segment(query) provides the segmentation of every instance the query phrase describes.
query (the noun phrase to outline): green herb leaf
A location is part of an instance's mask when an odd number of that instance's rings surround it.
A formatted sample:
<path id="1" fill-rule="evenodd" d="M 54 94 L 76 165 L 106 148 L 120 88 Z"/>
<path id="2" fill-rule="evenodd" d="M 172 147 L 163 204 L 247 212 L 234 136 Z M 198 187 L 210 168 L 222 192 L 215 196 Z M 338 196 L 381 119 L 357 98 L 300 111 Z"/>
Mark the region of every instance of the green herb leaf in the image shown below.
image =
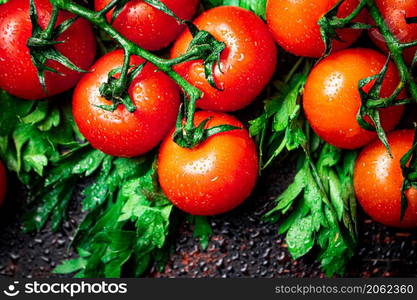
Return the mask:
<path id="1" fill-rule="evenodd" d="M 301 73 L 296 73 L 286 81 L 274 81 L 275 94 L 265 101 L 264 112 L 259 117 L 254 120 L 250 121 L 250 134 L 258 140 L 261 170 L 265 168 L 277 157 L 285 150 L 292 150 L 297 148 L 305 142 L 305 136 L 300 128 L 300 124 L 298 120 L 300 113 L 300 96 L 302 91 L 311 67 L 309 62 L 306 62 Z M 294 66 L 294 70 L 289 73 L 297 70 L 302 60 Z M 269 136 L 269 140 L 265 140 L 265 136 Z"/>
<path id="2" fill-rule="evenodd" d="M 76 235 L 74 245 L 83 251 L 78 253 L 86 261 L 79 269 L 78 277 L 120 277 L 123 271 L 123 266 L 128 262 L 134 263 L 134 272 L 129 276 L 140 276 L 149 266 L 153 259 L 160 259 L 160 250 L 164 248 L 169 230 L 170 218 L 172 210 L 172 205 L 165 197 L 156 183 L 156 173 L 155 166 L 152 162 L 153 158 L 139 159 L 107 158 L 107 155 L 103 161 L 102 173 L 98 175 L 96 183 L 86 189 L 83 204 L 87 214 Z"/>
<path id="3" fill-rule="evenodd" d="M 201 216 L 196 216 L 188 215 L 188 221 L 194 225 L 194 237 L 199 239 L 201 247 L 203 250 L 207 249 L 208 244 L 210 237 L 213 234 L 212 229 L 207 219 L 207 217 Z"/>
<path id="4" fill-rule="evenodd" d="M 286 237 L 286 241 L 288 245 L 288 249 L 294 259 L 296 259 L 304 255 L 310 251 L 314 245 L 314 228 L 311 215 L 300 219 L 296 222 L 292 223 L 291 227 L 288 230 Z"/>

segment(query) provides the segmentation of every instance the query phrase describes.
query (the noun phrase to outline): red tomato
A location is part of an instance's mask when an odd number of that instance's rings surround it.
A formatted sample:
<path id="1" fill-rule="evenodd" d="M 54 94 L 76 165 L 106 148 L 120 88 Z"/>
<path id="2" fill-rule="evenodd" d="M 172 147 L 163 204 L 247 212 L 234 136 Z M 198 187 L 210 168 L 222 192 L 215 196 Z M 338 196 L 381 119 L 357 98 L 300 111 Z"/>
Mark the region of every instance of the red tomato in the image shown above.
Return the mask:
<path id="1" fill-rule="evenodd" d="M 159 50 L 166 47 L 179 35 L 181 31 L 185 29 L 185 25 L 180 25 L 174 18 L 155 8 L 141 0 L 134 0 L 128 2 L 126 6 L 115 20 L 113 24 L 114 28 L 130 40 L 142 47 L 148 50 Z M 175 15 L 184 20 L 190 20 L 196 12 L 200 0 L 161 0 L 167 7 L 173 11 Z M 95 0 L 95 9 L 98 11 L 104 8 L 111 0 Z M 113 17 L 111 11 L 107 16 L 109 23 Z"/>
<path id="2" fill-rule="evenodd" d="M 336 4 L 339 0 L 282 0 L 278 1 L 274 0 L 268 0 L 267 3 L 266 15 L 268 24 L 278 44 L 287 51 L 297 56 L 320 57 L 324 54 L 325 46 L 320 33 L 320 28 L 318 24 L 319 19 Z M 361 30 L 346 29 L 337 30 L 337 32 L 343 42 L 333 41 L 333 50 L 338 50 L 343 49 L 351 45 L 360 35 Z M 346 0 L 339 9 L 337 16 L 341 18 L 348 16 L 358 6 L 359 0 Z M 363 22 L 366 20 L 366 14 L 363 10 L 354 21 Z"/>
<path id="3" fill-rule="evenodd" d="M 109 72 L 123 65 L 123 51 L 117 50 L 107 54 L 97 61 L 89 73 L 82 78 L 75 89 L 73 97 L 73 110 L 74 118 L 81 132 L 94 147 L 110 155 L 116 156 L 129 157 L 137 156 L 147 152 L 156 146 L 174 126 L 180 103 L 180 90 L 171 79 L 148 62 L 142 71 L 130 85 L 128 92 L 137 109 L 134 113 L 130 113 L 124 105 L 119 105 L 114 112 L 107 111 L 96 106 L 112 104 L 111 102 L 100 96 L 99 89 L 102 83 L 107 81 Z M 141 58 L 133 55 L 129 64 L 138 65 L 145 61 Z"/>
<path id="4" fill-rule="evenodd" d="M 402 130 L 393 132 L 388 135 L 388 139 L 393 157 L 390 157 L 386 149 L 380 141 L 375 141 L 362 150 L 356 162 L 354 173 L 354 187 L 356 195 L 362 207 L 369 216 L 376 221 L 389 226 L 408 228 L 417 227 L 417 189 L 411 188 L 405 193 L 408 200 L 408 206 L 404 218 L 400 223 L 401 201 L 401 191 L 403 180 L 400 164 L 400 160 L 406 152 L 410 150 L 413 144 L 414 132 L 411 130 Z"/>
<path id="5" fill-rule="evenodd" d="M 360 49 L 348 49 L 335 53 L 324 59 L 317 65 L 313 69 L 308 77 L 303 98 L 303 107 L 308 120 L 315 132 L 325 141 L 340 148 L 353 149 L 364 146 L 376 137 L 376 133 L 361 128 L 357 121 L 356 116 L 361 105 L 361 101 L 358 89 L 359 80 L 379 73 L 383 67 L 387 58 L 374 50 Z M 392 130 L 399 121 L 404 110 L 403 106 L 395 106 L 380 110 L 380 115 L 383 128 L 387 131 Z M 395 66 L 391 61 L 381 90 L 381 96 L 386 97 L 390 96 L 395 89 L 399 81 L 399 76 Z M 372 83 L 365 86 L 364 90 L 368 91 Z"/>
<path id="6" fill-rule="evenodd" d="M 4 200 L 6 193 L 6 187 L 7 183 L 6 176 L 6 171 L 4 166 L 2 162 L 0 160 L 0 208 Z"/>
<path id="7" fill-rule="evenodd" d="M 411 42 L 417 39 L 417 24 L 406 24 L 406 18 L 413 17 L 417 17 L 417 1 L 413 0 L 377 0 L 375 1 L 387 24 L 394 36 L 401 42 Z M 388 50 L 384 40 L 378 29 L 371 29 L 369 32 L 372 39 L 379 48 L 388 53 Z M 404 50 L 404 57 L 407 63 L 411 64 L 415 53 L 417 49 L 417 47 L 414 47 Z M 374 23 L 372 19 L 369 23 Z"/>
<path id="8" fill-rule="evenodd" d="M 193 85 L 199 88 L 204 92 L 204 96 L 197 103 L 198 107 L 209 110 L 226 111 L 233 111 L 243 108 L 255 99 L 270 80 L 275 70 L 277 56 L 276 47 L 267 27 L 259 17 L 247 10 L 236 7 L 223 6 L 214 8 L 205 12 L 194 21 L 198 29 L 210 32 L 217 40 L 222 41 L 226 44 L 226 48 L 221 55 L 221 71 L 216 64 L 214 68 L 215 83 L 224 91 L 213 89 L 205 78 L 202 61 L 191 61 L 175 66 L 175 70 Z M 172 48 L 171 57 L 177 57 L 186 52 L 192 38 L 190 32 L 186 31 L 181 35 Z"/>
<path id="9" fill-rule="evenodd" d="M 0 88 L 5 90 L 11 94 L 24 99 L 34 100 L 43 98 L 47 96 L 44 92 L 42 88 L 37 75 L 37 71 L 31 60 L 29 49 L 26 45 L 28 40 L 31 36 L 32 25 L 29 16 L 29 0 L 11 0 L 5 4 L 0 5 Z M 90 66 L 95 56 L 95 39 L 90 25 L 87 21 L 79 18 L 72 26 L 59 36 L 57 40 L 66 42 L 56 45 L 56 49 L 70 60 L 77 66 L 86 71 Z M 49 96 L 61 93 L 73 87 L 83 74 L 71 70 L 54 61 L 49 61 L 46 65 L 64 74 L 63 76 L 49 72 L 45 73 L 46 86 Z M 46 28 L 51 16 L 51 3 L 47 0 L 36 0 L 35 2 L 39 17 L 39 23 L 42 28 Z M 64 21 L 74 16 L 66 12 L 60 12 L 58 19 L 58 25 Z"/>
<path id="10" fill-rule="evenodd" d="M 186 149 L 179 146 L 174 142 L 171 135 L 167 137 L 161 146 L 159 154 L 158 167 L 159 182 L 168 199 L 177 207 L 191 214 L 198 215 L 211 215 L 220 214 L 232 210 L 244 201 L 250 194 L 256 182 L 258 171 L 258 160 L 256 148 L 246 129 L 240 129 L 217 134 L 211 137 L 193 149 Z M 206 128 L 210 128 L 219 125 L 228 124 L 239 127 L 244 127 L 238 120 L 229 115 L 204 111 L 196 112 L 195 119 L 195 125 L 212 116 Z"/>

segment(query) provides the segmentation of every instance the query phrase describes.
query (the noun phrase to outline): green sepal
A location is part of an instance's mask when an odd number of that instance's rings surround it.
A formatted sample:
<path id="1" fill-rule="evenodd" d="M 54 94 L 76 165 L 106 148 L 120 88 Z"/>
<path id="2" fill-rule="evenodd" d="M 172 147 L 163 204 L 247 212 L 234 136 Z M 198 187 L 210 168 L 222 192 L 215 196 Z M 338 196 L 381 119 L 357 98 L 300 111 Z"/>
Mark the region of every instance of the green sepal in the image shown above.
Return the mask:
<path id="1" fill-rule="evenodd" d="M 391 157 L 392 156 L 390 148 L 388 142 L 386 134 L 382 126 L 380 118 L 379 109 L 383 107 L 372 107 L 367 104 L 371 101 L 375 101 L 381 98 L 380 96 L 381 88 L 387 72 L 390 60 L 390 57 L 388 57 L 383 67 L 379 73 L 375 75 L 359 80 L 358 88 L 361 100 L 361 106 L 357 114 L 357 121 L 361 127 L 367 130 L 376 132 L 380 140 L 386 148 Z M 375 80 L 374 83 L 367 93 L 364 91 L 364 87 L 370 83 Z M 372 124 L 368 123 L 365 119 L 366 116 L 371 120 Z"/>
<path id="2" fill-rule="evenodd" d="M 206 31 L 200 30 L 191 22 L 187 20 L 183 20 L 176 16 L 165 4 L 158 0 L 145 0 L 143 1 L 159 10 L 176 19 L 181 24 L 186 24 L 193 37 L 192 41 L 191 41 L 186 54 L 183 54 L 188 57 L 188 60 L 196 60 L 201 59 L 203 62 L 206 79 L 212 87 L 218 90 L 223 90 L 216 85 L 214 77 L 214 69 L 216 62 L 220 72 L 222 72 L 220 64 L 220 55 L 226 47 L 225 43 L 216 40 L 213 35 Z M 195 51 L 197 55 L 187 56 L 187 53 Z"/>
<path id="3" fill-rule="evenodd" d="M 325 45 L 324 57 L 328 56 L 332 50 L 332 44 L 333 40 L 344 42 L 337 33 L 336 30 L 339 29 L 346 28 L 359 30 L 364 29 L 369 29 L 373 27 L 371 25 L 358 22 L 348 21 L 350 16 L 342 19 L 338 18 L 337 14 L 341 5 L 343 4 L 345 0 L 339 0 L 324 16 L 319 19 L 318 23 L 320 30 L 321 37 Z M 352 13 L 351 16 L 355 15 L 359 12 L 355 9 Z M 362 4 L 363 3 L 358 3 L 358 9 Z"/>
<path id="4" fill-rule="evenodd" d="M 213 35 L 208 32 L 203 30 L 199 30 L 194 24 L 190 22 L 186 22 L 191 34 L 192 34 L 193 38 L 189 45 L 187 52 L 193 51 L 195 49 L 204 49 L 200 51 L 198 56 L 192 59 L 202 59 L 203 61 L 205 76 L 210 85 L 214 88 L 221 91 L 222 89 L 217 86 L 215 82 L 214 74 L 213 74 L 215 65 L 217 62 L 217 66 L 220 72 L 222 72 L 221 66 L 220 59 L 221 54 L 226 47 L 225 43 L 216 40 Z"/>
<path id="5" fill-rule="evenodd" d="M 128 88 L 135 78 L 140 74 L 144 67 L 146 62 L 136 66 L 129 66 L 128 70 L 132 68 L 134 69 L 128 73 L 126 82 L 124 86 L 120 92 L 117 92 L 120 82 L 121 78 L 115 78 L 114 75 L 123 71 L 123 67 L 119 67 L 114 69 L 109 72 L 107 81 L 100 85 L 99 90 L 101 96 L 108 100 L 112 102 L 112 105 L 98 105 L 99 108 L 112 112 L 120 105 L 123 104 L 129 112 L 133 113 L 136 109 L 136 107 L 132 101 L 128 93 Z"/>
<path id="6" fill-rule="evenodd" d="M 38 20 L 38 15 L 34 0 L 30 0 L 30 18 L 32 25 L 32 35 L 27 42 L 27 47 L 29 48 L 31 59 L 38 72 L 39 81 L 46 95 L 48 93 L 45 80 L 45 72 L 50 72 L 64 75 L 51 67 L 46 66 L 47 60 L 52 60 L 57 62 L 71 70 L 78 72 L 88 72 L 78 67 L 65 56 L 55 49 L 55 45 L 65 43 L 65 41 L 55 41 L 55 39 L 69 28 L 79 17 L 75 17 L 67 20 L 55 27 L 58 11 L 57 7 L 53 7 L 52 15 L 49 23 L 46 29 L 44 31 L 40 26 Z"/>
<path id="7" fill-rule="evenodd" d="M 191 149 L 197 146 L 209 138 L 215 135 L 226 132 L 234 130 L 239 130 L 243 128 L 225 124 L 212 127 L 207 129 L 205 128 L 211 117 L 204 120 L 197 126 L 191 129 L 185 129 L 185 125 L 183 123 L 184 112 L 183 105 L 181 105 L 179 111 L 177 118 L 176 124 L 176 128 L 172 137 L 175 143 L 181 147 Z"/>
<path id="8" fill-rule="evenodd" d="M 336 17 L 338 11 L 341 5 L 343 4 L 344 0 L 339 0 L 324 16 L 319 19 L 318 24 L 320 27 L 320 33 L 323 41 L 325 45 L 325 52 L 324 56 L 328 56 L 330 53 L 332 49 L 332 41 L 335 40 L 342 42 L 344 41 L 339 37 L 339 36 L 336 31 L 336 27 L 335 29 L 331 24 L 331 20 Z"/>
<path id="9" fill-rule="evenodd" d="M 143 1 L 157 9 L 174 18 L 180 23 L 184 23 L 185 21 L 180 18 L 173 13 L 164 3 L 158 0 L 143 0 Z M 128 1 L 124 0 L 122 1 L 126 1 L 126 2 Z"/>

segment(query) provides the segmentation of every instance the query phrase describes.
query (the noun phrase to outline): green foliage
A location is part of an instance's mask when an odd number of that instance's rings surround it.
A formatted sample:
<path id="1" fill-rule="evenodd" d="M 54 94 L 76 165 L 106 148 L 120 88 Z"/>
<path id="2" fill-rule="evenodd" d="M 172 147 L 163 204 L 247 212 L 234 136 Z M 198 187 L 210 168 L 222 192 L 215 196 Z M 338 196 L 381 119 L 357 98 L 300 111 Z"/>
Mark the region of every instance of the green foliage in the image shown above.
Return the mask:
<path id="1" fill-rule="evenodd" d="M 0 117 L 2 124 L 0 131 L 0 156 L 10 170 L 15 172 L 20 180 L 30 188 L 32 211 L 25 216 L 25 228 L 29 230 L 40 229 L 51 217 L 51 226 L 55 231 L 61 222 L 66 208 L 73 191 L 76 176 L 84 174 L 91 174 L 97 166 L 92 161 L 89 165 L 89 155 L 94 155 L 94 151 L 81 142 L 81 137 L 73 121 L 69 106 L 65 103 L 60 107 L 53 101 L 26 101 L 15 98 L 0 90 Z"/>
<path id="2" fill-rule="evenodd" d="M 88 213 L 81 224 L 75 237 L 74 245 L 78 250 L 79 257 L 64 262 L 55 269 L 55 273 L 70 273 L 77 272 L 76 277 L 120 277 L 124 266 L 128 262 L 135 267 L 126 275 L 135 276 L 140 276 L 148 267 L 151 261 L 161 254 L 157 252 L 164 247 L 169 230 L 170 219 L 172 206 L 159 189 L 155 180 L 155 168 L 150 160 L 137 160 L 113 158 L 106 171 L 106 175 L 98 179 L 96 183 L 85 190 L 84 209 L 88 209 Z"/>
<path id="3" fill-rule="evenodd" d="M 77 247 L 79 258 L 63 262 L 54 272 L 60 273 L 71 273 L 77 271 L 79 277 L 119 277 L 123 266 L 128 260 L 133 262 L 134 270 L 131 275 L 138 276 L 144 272 L 153 260 L 160 260 L 161 253 L 168 231 L 172 206 L 159 189 L 155 179 L 154 154 L 138 159 L 129 159 L 112 157 L 92 148 L 84 142 L 73 121 L 68 103 L 53 99 L 49 101 L 25 101 L 0 92 L 0 119 L 2 123 L 0 130 L 0 156 L 10 170 L 15 172 L 21 181 L 30 188 L 31 208 L 24 218 L 24 229 L 30 231 L 42 229 L 49 219 L 52 230 L 57 230 L 66 214 L 66 209 L 72 197 L 78 179 L 91 176 L 90 184 L 83 190 L 82 206 L 85 216 L 77 231 L 73 245 Z"/>

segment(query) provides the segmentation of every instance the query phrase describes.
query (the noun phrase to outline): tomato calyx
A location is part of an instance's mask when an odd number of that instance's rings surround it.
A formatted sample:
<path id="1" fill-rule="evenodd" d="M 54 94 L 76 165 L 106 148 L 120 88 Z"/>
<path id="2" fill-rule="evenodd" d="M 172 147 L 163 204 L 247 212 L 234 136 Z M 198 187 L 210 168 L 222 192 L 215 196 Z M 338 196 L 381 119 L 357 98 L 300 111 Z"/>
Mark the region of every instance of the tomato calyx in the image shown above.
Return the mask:
<path id="1" fill-rule="evenodd" d="M 342 42 L 344 42 L 340 37 L 336 31 L 338 29 L 347 28 L 360 30 L 363 29 L 368 29 L 372 28 L 372 26 L 358 22 L 353 22 L 353 19 L 363 10 L 366 5 L 366 1 L 362 0 L 349 16 L 342 18 L 338 18 L 337 14 L 341 5 L 343 4 L 345 0 L 339 0 L 330 10 L 319 19 L 318 24 L 320 28 L 320 33 L 323 41 L 325 45 L 325 50 L 324 57 L 328 56 L 332 50 L 332 41 L 335 40 Z"/>
<path id="2" fill-rule="evenodd" d="M 225 43 L 217 40 L 212 34 L 204 30 L 200 30 L 191 22 L 187 20 L 184 20 L 175 15 L 165 4 L 158 0 L 143 0 L 147 3 L 157 9 L 176 19 L 178 23 L 185 24 L 188 28 L 193 38 L 185 54 L 169 61 L 170 66 L 175 65 L 183 62 L 202 59 L 206 78 L 209 84 L 214 88 L 218 90 L 223 90 L 216 85 L 213 72 L 216 63 L 219 70 L 222 72 L 220 62 L 220 55 L 226 47 Z M 122 1 L 127 3 L 126 0 Z"/>
<path id="3" fill-rule="evenodd" d="M 360 126 L 365 129 L 371 131 L 375 131 L 391 157 L 392 155 L 385 131 L 382 126 L 381 122 L 379 109 L 386 108 L 390 106 L 407 104 L 411 101 L 407 99 L 395 101 L 404 88 L 404 83 L 400 82 L 392 94 L 388 97 L 384 98 L 380 95 L 383 82 L 386 76 L 391 56 L 389 55 L 384 65 L 379 73 L 377 74 L 360 80 L 358 84 L 358 88 L 361 101 L 361 105 L 357 115 L 357 120 Z M 373 81 L 375 81 L 367 92 L 363 89 Z M 365 118 L 367 117 L 372 121 L 371 125 Z"/>
<path id="4" fill-rule="evenodd" d="M 192 41 L 191 41 L 187 52 L 193 53 L 194 51 L 196 54 L 196 59 L 203 59 L 204 70 L 205 72 L 205 76 L 210 85 L 214 88 L 221 91 L 222 89 L 218 87 L 215 81 L 213 73 L 214 68 L 216 63 L 218 68 L 221 73 L 222 71 L 221 67 L 220 58 L 221 54 L 226 47 L 226 43 L 218 41 L 208 32 L 203 30 L 199 30 L 195 25 L 190 22 L 187 22 L 187 25 L 193 37 Z"/>
<path id="5" fill-rule="evenodd" d="M 78 67 L 70 60 L 56 49 L 55 45 L 64 43 L 66 41 L 56 41 L 57 38 L 69 28 L 79 17 L 75 17 L 68 19 L 57 26 L 55 26 L 57 21 L 59 11 L 58 7 L 53 5 L 51 17 L 47 27 L 44 31 L 40 26 L 38 20 L 38 15 L 34 0 L 30 0 L 30 17 L 32 25 L 32 35 L 27 42 L 27 47 L 29 48 L 31 59 L 38 72 L 39 81 L 45 93 L 48 94 L 45 79 L 45 72 L 47 71 L 63 75 L 63 74 L 52 68 L 47 66 L 46 63 L 49 60 L 53 60 L 74 71 L 81 72 L 87 72 Z"/>
<path id="6" fill-rule="evenodd" d="M 146 62 L 141 64 L 137 66 L 130 66 L 129 63 L 130 56 L 125 54 L 125 62 L 122 67 L 116 68 L 109 72 L 107 81 L 105 82 L 99 87 L 99 91 L 102 97 L 112 102 L 112 105 L 98 105 L 99 108 L 109 111 L 113 112 L 121 104 L 125 105 L 126 109 L 131 113 L 135 112 L 136 108 L 130 97 L 128 92 L 128 88 L 133 81 L 142 71 L 146 63 Z M 113 77 L 117 74 L 121 74 L 119 78 Z"/>
<path id="7" fill-rule="evenodd" d="M 400 221 L 402 221 L 405 215 L 405 213 L 408 207 L 408 200 L 406 196 L 406 192 L 412 187 L 417 189 L 417 124 L 415 124 L 415 129 L 413 145 L 411 149 L 400 159 L 400 164 L 402 172 L 403 178 L 403 182 L 401 190 L 401 206 Z"/>
<path id="8" fill-rule="evenodd" d="M 181 104 L 179 111 L 177 119 L 176 126 L 175 130 L 173 134 L 173 141 L 181 147 L 191 149 L 197 146 L 206 140 L 210 137 L 220 133 L 227 132 L 233 130 L 240 130 L 243 128 L 239 127 L 225 124 L 207 128 L 206 127 L 208 123 L 211 119 L 211 117 L 204 120 L 196 126 L 193 124 L 190 126 L 189 118 L 184 125 L 183 118 L 184 113 L 183 111 L 183 107 Z M 191 118 L 193 123 L 194 120 L 193 115 Z"/>

